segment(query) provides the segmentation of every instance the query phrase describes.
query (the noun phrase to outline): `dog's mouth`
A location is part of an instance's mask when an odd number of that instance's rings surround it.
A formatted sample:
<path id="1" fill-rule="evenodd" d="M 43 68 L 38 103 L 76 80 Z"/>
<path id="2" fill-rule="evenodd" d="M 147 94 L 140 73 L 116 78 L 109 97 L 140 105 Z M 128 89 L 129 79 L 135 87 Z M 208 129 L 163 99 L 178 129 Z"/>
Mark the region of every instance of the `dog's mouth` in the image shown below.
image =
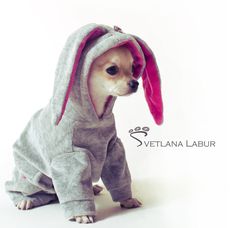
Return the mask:
<path id="1" fill-rule="evenodd" d="M 109 91 L 110 95 L 115 96 L 128 96 L 136 92 L 137 92 L 138 88 L 138 85 L 136 88 L 132 88 L 129 86 L 125 88 L 126 87 L 121 88 L 116 86 L 114 87 L 109 89 Z"/>
<path id="2" fill-rule="evenodd" d="M 116 93 L 118 97 L 119 96 L 129 96 L 136 92 L 137 92 L 138 89 L 135 90 L 135 91 L 131 89 L 129 89 L 129 90 L 123 93 L 119 92 Z"/>

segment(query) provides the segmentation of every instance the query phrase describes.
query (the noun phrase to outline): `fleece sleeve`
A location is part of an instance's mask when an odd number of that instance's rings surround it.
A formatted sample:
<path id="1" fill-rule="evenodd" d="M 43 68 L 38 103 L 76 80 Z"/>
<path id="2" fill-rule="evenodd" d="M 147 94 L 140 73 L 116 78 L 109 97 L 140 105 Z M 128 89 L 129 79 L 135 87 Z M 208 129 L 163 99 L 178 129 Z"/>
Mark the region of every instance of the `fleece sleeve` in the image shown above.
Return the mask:
<path id="1" fill-rule="evenodd" d="M 109 144 L 107 155 L 106 161 L 105 161 L 101 176 L 103 182 L 110 193 L 112 197 L 113 201 L 117 202 L 118 201 L 122 201 L 132 197 L 131 188 L 131 178 L 130 174 L 125 155 L 125 153 L 123 145 L 120 139 L 116 137 L 115 142 Z"/>
<path id="2" fill-rule="evenodd" d="M 95 215 L 94 195 L 93 195 L 91 175 L 91 168 L 90 161 L 86 152 L 71 152 L 69 153 L 65 153 L 54 158 L 51 163 L 51 171 L 54 188 L 57 194 L 59 201 L 63 208 L 65 213 L 66 218 L 70 218 L 74 216 L 85 215 Z"/>

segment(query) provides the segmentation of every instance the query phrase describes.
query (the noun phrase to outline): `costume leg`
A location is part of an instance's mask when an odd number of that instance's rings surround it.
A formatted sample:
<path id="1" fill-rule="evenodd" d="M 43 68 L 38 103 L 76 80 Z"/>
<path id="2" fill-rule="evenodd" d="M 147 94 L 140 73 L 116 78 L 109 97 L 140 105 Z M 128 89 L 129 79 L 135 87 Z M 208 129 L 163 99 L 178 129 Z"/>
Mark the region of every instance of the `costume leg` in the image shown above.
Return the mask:
<path id="1" fill-rule="evenodd" d="M 17 169 L 15 169 L 13 174 L 13 178 L 11 181 L 7 181 L 5 184 L 6 191 L 12 201 L 13 201 L 14 205 L 16 205 L 23 201 L 27 201 L 28 200 L 32 202 L 32 207 L 36 207 L 48 204 L 49 203 L 58 200 L 57 196 L 56 194 L 48 193 L 44 191 L 38 187 L 32 184 L 23 176 L 20 173 Z"/>
<path id="2" fill-rule="evenodd" d="M 37 207 L 41 206 L 46 205 L 52 202 L 58 202 L 58 199 L 56 194 L 49 194 L 45 192 L 42 191 L 28 196 L 26 196 L 20 192 L 8 192 L 8 194 L 16 207 L 20 202 L 24 201 L 28 201 L 28 200 L 32 202 L 32 207 Z"/>

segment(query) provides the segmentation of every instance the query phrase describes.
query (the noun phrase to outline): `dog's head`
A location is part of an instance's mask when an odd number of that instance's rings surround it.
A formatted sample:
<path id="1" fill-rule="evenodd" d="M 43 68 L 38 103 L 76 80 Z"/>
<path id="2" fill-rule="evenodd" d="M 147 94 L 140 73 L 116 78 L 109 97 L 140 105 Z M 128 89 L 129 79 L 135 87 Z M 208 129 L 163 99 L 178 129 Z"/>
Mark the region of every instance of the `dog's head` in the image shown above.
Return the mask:
<path id="1" fill-rule="evenodd" d="M 134 60 L 132 55 L 128 48 L 120 46 L 122 47 L 118 47 L 110 49 L 93 61 L 90 71 L 88 83 L 90 88 L 96 89 L 97 94 L 103 94 L 107 96 L 121 96 L 128 95 L 137 91 L 139 84 L 137 80 L 133 75 L 134 67 Z"/>
<path id="2" fill-rule="evenodd" d="M 159 72 L 154 55 L 146 43 L 138 37 L 133 35 L 123 33 L 120 29 L 116 27 L 112 28 L 104 25 L 89 24 L 74 32 L 69 38 L 60 56 L 56 72 L 56 76 L 53 97 L 52 101 L 54 117 L 53 121 L 58 124 L 63 116 L 72 88 L 76 81 L 75 78 L 79 76 L 79 81 L 80 85 L 85 85 L 81 89 L 84 95 L 89 88 L 84 89 L 90 83 L 95 83 L 98 89 L 105 91 L 107 95 L 116 96 L 121 96 L 130 94 L 136 91 L 138 87 L 138 79 L 142 76 L 142 82 L 146 100 L 148 104 L 151 113 L 156 123 L 161 124 L 163 120 L 163 108 L 161 92 L 160 77 Z M 55 86 L 60 82 L 60 87 Z M 92 77 L 94 80 L 87 80 Z"/>

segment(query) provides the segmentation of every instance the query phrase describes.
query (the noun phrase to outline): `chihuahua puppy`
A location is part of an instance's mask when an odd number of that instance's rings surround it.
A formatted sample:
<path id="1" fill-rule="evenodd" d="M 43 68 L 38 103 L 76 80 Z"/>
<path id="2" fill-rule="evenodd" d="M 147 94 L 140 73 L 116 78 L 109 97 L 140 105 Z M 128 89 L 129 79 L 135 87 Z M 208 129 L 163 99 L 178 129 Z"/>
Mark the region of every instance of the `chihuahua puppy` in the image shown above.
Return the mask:
<path id="1" fill-rule="evenodd" d="M 97 58 L 93 63 L 91 67 L 89 76 L 88 80 L 88 84 L 90 96 L 96 112 L 99 117 L 103 115 L 108 97 L 111 96 L 122 96 L 129 95 L 137 91 L 139 83 L 133 76 L 133 58 L 128 48 L 124 47 L 118 47 L 109 50 L 102 55 Z M 130 198 L 120 202 L 121 207 L 126 208 L 135 208 L 141 206 L 141 202 L 135 198 Z M 82 216 L 74 216 L 69 220 L 74 220 L 79 223 L 90 223 L 94 222 L 94 216 L 84 215 Z M 30 200 L 24 200 L 17 203 L 17 208 L 23 210 L 27 210 L 34 207 L 34 203 Z M 93 186 L 93 191 L 95 195 L 99 194 L 103 187 L 96 185 Z"/>
<path id="2" fill-rule="evenodd" d="M 160 77 L 154 54 L 148 45 L 137 36 L 125 33 L 116 26 L 112 27 L 105 25 L 90 23 L 73 32 L 68 38 L 60 55 L 56 69 L 53 93 L 49 103 L 44 107 L 34 113 L 21 134 L 13 145 L 13 153 L 15 164 L 12 179 L 5 182 L 5 188 L 14 205 L 21 210 L 27 210 L 31 208 L 46 205 L 53 201 L 59 201 L 67 219 L 81 223 L 90 223 L 94 222 L 96 211 L 94 199 L 94 195 L 99 194 L 103 187 L 96 185 L 91 184 L 101 179 L 114 202 L 119 202 L 121 207 L 128 208 L 141 207 L 141 202 L 132 196 L 131 183 L 131 176 L 126 159 L 124 146 L 117 134 L 115 120 L 112 110 L 116 97 L 129 95 L 137 91 L 139 84 L 137 80 L 141 77 L 146 101 L 156 124 L 160 125 L 163 120 L 163 110 Z"/>

